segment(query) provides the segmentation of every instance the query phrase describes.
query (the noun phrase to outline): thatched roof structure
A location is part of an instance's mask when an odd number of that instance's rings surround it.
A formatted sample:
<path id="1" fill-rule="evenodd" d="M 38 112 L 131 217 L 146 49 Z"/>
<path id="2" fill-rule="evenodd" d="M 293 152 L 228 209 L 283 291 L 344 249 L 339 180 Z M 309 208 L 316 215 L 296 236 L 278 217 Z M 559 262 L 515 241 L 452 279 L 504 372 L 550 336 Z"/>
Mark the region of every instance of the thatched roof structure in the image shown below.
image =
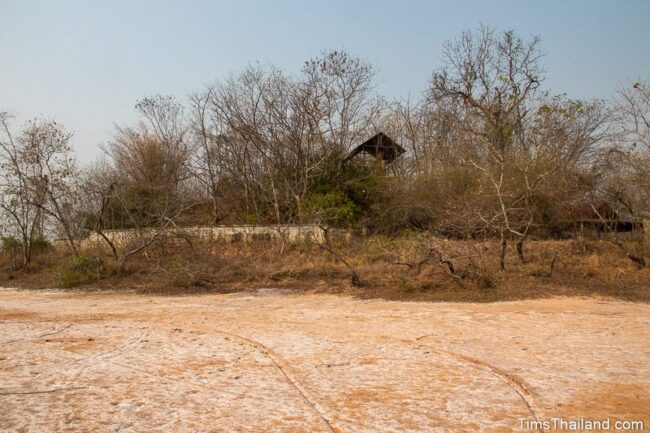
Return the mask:
<path id="1" fill-rule="evenodd" d="M 349 161 L 361 153 L 366 153 L 371 155 L 387 164 L 393 162 L 396 158 L 405 153 L 405 149 L 396 143 L 389 137 L 382 132 L 380 132 L 369 139 L 352 150 L 348 156 L 344 160 L 344 162 Z"/>

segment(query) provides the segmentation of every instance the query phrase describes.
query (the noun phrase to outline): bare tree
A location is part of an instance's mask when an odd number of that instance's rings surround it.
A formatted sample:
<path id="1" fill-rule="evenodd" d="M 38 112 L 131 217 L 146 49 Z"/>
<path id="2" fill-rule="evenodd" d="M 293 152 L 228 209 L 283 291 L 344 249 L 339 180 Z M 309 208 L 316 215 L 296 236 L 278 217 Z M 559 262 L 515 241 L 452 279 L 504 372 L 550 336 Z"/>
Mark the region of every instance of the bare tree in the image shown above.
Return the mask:
<path id="1" fill-rule="evenodd" d="M 192 98 L 194 131 L 199 150 L 195 163 L 202 182 L 212 198 L 213 217 L 216 218 L 218 197 L 234 196 L 233 191 L 239 191 L 245 202 L 243 213 L 251 213 L 278 224 L 303 220 L 300 210 L 314 183 L 325 174 L 338 170 L 345 153 L 352 145 L 371 131 L 383 103 L 372 94 L 372 68 L 366 63 L 343 52 L 334 51 L 306 62 L 301 76 L 292 77 L 276 69 L 254 65 L 223 83 L 215 85 Z"/>
<path id="2" fill-rule="evenodd" d="M 83 225 L 86 230 L 96 233 L 107 244 L 111 251 L 112 256 L 115 261 L 119 260 L 117 247 L 111 238 L 104 231 L 107 224 L 108 213 L 114 205 L 116 188 L 118 184 L 118 180 L 115 171 L 104 160 L 100 160 L 87 170 L 85 171 L 81 184 L 81 190 L 85 199 L 80 202 L 77 211 L 83 220 Z"/>
<path id="3" fill-rule="evenodd" d="M 145 227 L 163 226 L 167 224 L 169 216 L 178 212 L 187 197 L 185 188 L 192 177 L 189 160 L 193 150 L 186 133 L 187 128 L 180 104 L 174 98 L 157 96 L 139 101 L 136 107 L 143 117 L 136 127 L 117 128 L 117 133 L 106 149 L 107 155 L 110 159 L 119 181 L 116 187 L 119 191 L 117 195 L 124 224 Z"/>
<path id="4" fill-rule="evenodd" d="M 29 264 L 32 259 L 32 247 L 35 240 L 38 236 L 42 236 L 43 228 L 43 213 L 40 207 L 32 204 L 37 201 L 45 202 L 44 193 L 37 197 L 30 197 L 31 189 L 28 184 L 27 175 L 23 167 L 24 161 L 19 156 L 19 143 L 12 133 L 10 126 L 10 116 L 4 111 L 0 116 L 3 136 L 0 145 L 2 150 L 0 166 L 2 175 L 0 179 L 1 183 L 0 204 L 6 223 L 3 231 L 15 237 L 20 242 L 23 266 Z"/>
<path id="5" fill-rule="evenodd" d="M 483 26 L 478 32 L 466 32 L 458 39 L 447 43 L 444 50 L 445 62 L 442 68 L 434 72 L 427 95 L 426 109 L 418 109 L 429 120 L 417 122 L 425 134 L 424 145 L 418 145 L 418 155 L 433 155 L 439 162 L 433 165 L 439 172 L 453 179 L 444 181 L 462 195 L 462 202 L 453 199 L 452 217 L 459 224 L 465 223 L 472 233 L 496 234 L 501 241 L 500 268 L 504 272 L 508 240 L 514 240 L 519 260 L 524 261 L 524 243 L 533 228 L 541 222 L 544 206 L 561 196 L 561 191 L 568 191 L 569 180 L 582 170 L 586 170 L 597 145 L 604 140 L 608 117 L 601 103 L 569 100 L 562 96 L 551 97 L 540 89 L 544 73 L 540 65 L 541 53 L 537 36 L 526 42 L 509 30 L 499 34 Z M 430 160 L 424 163 L 418 161 L 415 165 L 420 172 L 432 172 Z M 566 183 L 559 189 L 557 179 L 561 179 Z"/>
<path id="6" fill-rule="evenodd" d="M 648 204 L 650 200 L 650 149 L 650 82 L 639 81 L 628 87 L 620 88 L 617 102 L 615 107 L 619 115 L 618 124 L 620 135 L 620 144 L 612 149 L 609 153 L 611 163 L 616 165 L 616 173 L 618 177 L 612 190 L 614 201 L 638 220 L 640 211 L 650 211 Z M 614 164 L 617 159 L 620 164 Z"/>
<path id="7" fill-rule="evenodd" d="M 541 56 L 538 37 L 526 43 L 509 30 L 499 35 L 489 28 L 482 27 L 478 33 L 466 32 L 458 39 L 447 43 L 444 50 L 445 66 L 433 74 L 429 94 L 430 103 L 435 106 L 446 104 L 452 108 L 445 111 L 455 114 L 456 127 L 463 131 L 453 149 L 462 164 L 475 169 L 486 193 L 490 192 L 489 200 L 482 200 L 482 204 L 475 212 L 485 227 L 498 233 L 501 240 L 500 269 L 505 270 L 505 257 L 508 237 L 513 236 L 523 241 L 533 220 L 526 203 L 537 180 L 549 175 L 551 171 L 542 171 L 535 180 L 528 177 L 528 166 L 518 167 L 517 155 L 525 142 L 526 122 L 537 91 L 543 78 L 539 60 Z M 517 188 L 519 179 L 513 171 L 516 167 L 524 176 L 524 189 Z"/>
<path id="8" fill-rule="evenodd" d="M 30 121 L 16 138 L 12 133 L 9 124 L 9 116 L 3 112 L 0 116 L 0 125 L 4 137 L 0 142 L 0 161 L 2 172 L 2 199 L 0 206 L 10 217 L 15 226 L 15 230 L 22 245 L 24 264 L 30 263 L 32 254 L 32 245 L 36 237 L 44 235 L 46 220 L 50 217 L 61 230 L 72 252 L 77 255 L 76 239 L 78 235 L 73 218 L 73 209 L 77 191 L 75 184 L 77 169 L 70 142 L 71 135 L 62 126 L 52 121 L 38 120 Z"/>
<path id="9" fill-rule="evenodd" d="M 195 151 L 192 156 L 191 161 L 193 172 L 200 183 L 204 186 L 211 201 L 212 223 L 216 224 L 220 221 L 219 208 L 220 197 L 219 186 L 223 171 L 224 164 L 220 159 L 220 150 L 226 134 L 227 128 L 223 121 L 210 117 L 209 105 L 215 89 L 209 88 L 203 93 L 196 93 L 190 97 L 191 111 L 190 127 L 195 144 Z"/>
<path id="10" fill-rule="evenodd" d="M 637 242 L 631 245 L 620 240 L 617 234 L 618 227 L 615 220 L 624 217 L 630 218 L 633 226 L 632 231 L 639 230 L 648 214 L 650 198 L 650 181 L 648 177 L 650 170 L 650 88 L 647 82 L 636 82 L 627 87 L 619 87 L 618 96 L 613 108 L 615 112 L 614 132 L 608 145 L 600 149 L 595 167 L 597 181 L 592 183 L 589 193 L 591 209 L 601 223 L 608 235 L 608 240 L 618 247 L 638 268 L 644 268 L 647 262 L 644 256 L 647 252 L 645 245 L 645 238 L 641 233 L 636 236 Z"/>

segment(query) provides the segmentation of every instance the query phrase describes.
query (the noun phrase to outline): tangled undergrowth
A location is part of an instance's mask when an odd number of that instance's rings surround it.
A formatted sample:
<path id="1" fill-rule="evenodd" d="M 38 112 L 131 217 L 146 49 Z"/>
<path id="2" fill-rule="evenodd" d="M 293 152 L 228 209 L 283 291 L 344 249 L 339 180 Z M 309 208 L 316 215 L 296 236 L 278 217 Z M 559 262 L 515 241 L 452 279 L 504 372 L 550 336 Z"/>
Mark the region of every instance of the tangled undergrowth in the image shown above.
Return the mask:
<path id="1" fill-rule="evenodd" d="M 227 243 L 211 241 L 157 242 L 128 259 L 116 260 L 101 248 L 86 248 L 77 258 L 59 249 L 43 251 L 29 268 L 16 268 L 10 256 L 1 256 L 2 275 L 0 285 L 8 287 L 98 290 L 118 290 L 175 295 L 208 292 L 228 292 L 266 287 L 281 287 L 304 291 L 344 293 L 359 297 L 427 301 L 487 302 L 555 296 L 601 296 L 641 302 L 650 302 L 650 269 L 637 267 L 618 246 L 603 240 L 530 241 L 526 245 L 524 261 L 520 260 L 514 250 L 508 252 L 505 272 L 499 272 L 498 254 L 499 244 L 495 241 L 463 241 L 442 239 L 421 233 L 397 237 L 373 236 L 351 240 L 339 240 L 330 244 L 333 254 L 313 243 L 282 245 L 269 241 Z M 625 246 L 647 257 L 647 252 L 634 241 Z M 353 273 L 359 280 L 352 284 Z"/>

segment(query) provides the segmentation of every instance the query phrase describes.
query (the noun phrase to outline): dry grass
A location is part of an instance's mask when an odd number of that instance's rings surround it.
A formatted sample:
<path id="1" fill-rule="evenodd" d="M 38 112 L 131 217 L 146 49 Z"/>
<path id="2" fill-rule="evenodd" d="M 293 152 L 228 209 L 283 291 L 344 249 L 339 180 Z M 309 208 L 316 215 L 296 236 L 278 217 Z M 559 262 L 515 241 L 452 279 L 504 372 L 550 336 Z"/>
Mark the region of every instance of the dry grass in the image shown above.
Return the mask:
<path id="1" fill-rule="evenodd" d="M 334 256 L 312 244 L 281 246 L 273 242 L 237 243 L 195 242 L 192 249 L 188 244 L 155 245 L 124 263 L 118 263 L 101 251 L 84 251 L 86 259 L 80 264 L 59 250 L 42 255 L 27 269 L 9 270 L 10 259 L 4 257 L 0 263 L 3 268 L 0 285 L 30 288 L 66 287 L 75 286 L 80 289 L 108 289 L 172 295 L 211 292 L 228 292 L 263 287 L 283 287 L 301 291 L 343 292 L 363 298 L 381 298 L 398 300 L 488 302 L 503 300 L 532 299 L 560 295 L 609 297 L 633 301 L 650 302 L 650 268 L 639 269 L 623 253 L 620 248 L 608 241 L 531 241 L 526 244 L 526 262 L 519 261 L 514 249 L 509 249 L 505 273 L 498 272 L 498 243 L 493 241 L 450 241 L 419 234 L 395 238 L 377 236 L 335 243 L 334 248 L 360 275 L 364 283 L 360 288 L 350 284 L 350 271 Z M 627 249 L 648 257 L 647 246 L 629 242 Z"/>

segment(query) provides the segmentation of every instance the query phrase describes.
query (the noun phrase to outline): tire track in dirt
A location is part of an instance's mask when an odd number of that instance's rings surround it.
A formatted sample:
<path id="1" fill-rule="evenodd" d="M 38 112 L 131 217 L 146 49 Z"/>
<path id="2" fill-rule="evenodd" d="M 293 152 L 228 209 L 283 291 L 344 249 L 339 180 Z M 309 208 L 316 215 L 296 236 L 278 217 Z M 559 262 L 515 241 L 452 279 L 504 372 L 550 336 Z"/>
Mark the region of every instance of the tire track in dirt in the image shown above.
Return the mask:
<path id="1" fill-rule="evenodd" d="M 85 386 L 73 386 L 75 387 L 57 388 L 43 390 L 23 391 L 25 390 L 9 391 L 0 391 L 0 396 L 19 395 L 25 395 L 44 394 L 58 392 L 73 391 L 71 390 L 85 389 Z"/>
<path id="2" fill-rule="evenodd" d="M 232 332 L 212 329 L 211 332 L 235 339 L 249 346 L 254 348 L 271 360 L 276 367 L 296 390 L 306 403 L 319 417 L 327 428 L 329 432 L 334 433 L 340 432 L 340 430 L 334 428 L 329 420 L 325 416 L 318 406 L 320 406 L 316 400 L 311 394 L 295 377 L 290 371 L 290 368 L 286 362 L 270 348 L 257 341 Z"/>
<path id="3" fill-rule="evenodd" d="M 540 419 L 534 407 L 533 394 L 529 386 L 524 380 L 513 375 L 505 370 L 476 358 L 452 351 L 441 349 L 428 345 L 421 344 L 420 347 L 425 347 L 437 353 L 452 357 L 458 361 L 474 366 L 476 368 L 486 371 L 490 374 L 508 385 L 518 396 L 522 401 L 537 423 L 538 426 L 541 426 Z M 416 341 L 420 341 L 432 335 L 424 335 L 416 338 Z M 545 431 L 542 427 L 538 427 L 538 432 L 545 433 Z"/>
<path id="4" fill-rule="evenodd" d="M 416 343 L 412 340 L 397 339 L 402 342 L 439 353 L 444 357 L 451 358 L 463 364 L 469 364 L 473 367 L 487 372 L 504 383 L 515 392 L 533 418 L 537 421 L 541 420 L 534 409 L 533 394 L 528 384 L 523 380 L 498 367 L 463 354 L 436 348 L 432 346 L 417 342 L 432 335 L 426 335 L 416 338 Z M 271 349 L 255 340 L 231 332 L 212 329 L 212 332 L 234 338 L 258 350 L 270 359 L 286 378 L 291 385 L 301 394 L 303 398 L 314 410 L 333 433 L 341 431 L 333 427 L 317 406 L 317 401 L 288 370 L 292 367 Z M 538 427 L 539 433 L 547 433 L 543 428 Z"/>
<path id="5" fill-rule="evenodd" d="M 318 404 L 314 398 L 300 383 L 292 373 L 288 371 L 287 363 L 283 360 L 269 348 L 261 343 L 243 336 L 233 333 L 225 331 L 213 330 L 210 331 L 224 336 L 226 340 L 231 339 L 238 341 L 252 348 L 256 351 L 262 353 L 282 374 L 291 386 L 295 389 L 311 409 L 316 413 L 323 423 L 331 433 L 336 433 L 340 431 L 332 426 L 329 421 L 317 407 Z M 57 363 L 60 365 L 82 363 L 86 363 L 94 360 L 101 362 L 118 357 L 128 351 L 138 346 L 149 334 L 148 329 L 143 329 L 138 337 L 130 339 L 123 344 L 111 350 Z M 157 375 L 124 362 L 112 360 L 108 363 L 116 365 L 154 377 L 158 377 Z M 75 372 L 73 382 L 77 382 L 78 378 L 92 365 L 83 365 Z M 173 381 L 184 383 L 191 386 L 205 386 L 194 381 L 188 382 L 172 378 Z M 62 391 L 74 389 L 87 388 L 86 387 L 75 387 L 56 389 L 55 391 Z M 241 395 L 240 393 L 232 393 L 224 392 L 232 396 L 237 397 Z M 39 391 L 34 393 L 52 392 L 50 391 Z"/>
<path id="6" fill-rule="evenodd" d="M 52 330 L 39 334 L 35 336 L 29 337 L 20 338 L 7 341 L 0 342 L 0 344 L 9 344 L 17 342 L 26 341 L 30 341 L 38 339 L 43 337 L 57 334 L 71 327 L 73 323 L 69 323 L 59 328 L 54 327 Z"/>
<path id="7" fill-rule="evenodd" d="M 124 352 L 145 338 L 148 334 L 143 334 L 142 331 L 140 336 L 135 338 L 130 339 L 116 348 L 105 352 L 95 353 L 86 356 L 74 357 L 68 359 L 49 361 L 40 362 L 38 366 L 48 366 L 55 365 L 62 366 L 70 364 L 76 364 L 97 358 L 102 359 L 103 355 L 110 354 L 117 351 Z M 12 367 L 16 369 L 25 367 L 28 364 L 17 364 Z M 25 341 L 30 341 L 30 339 L 25 339 Z M 108 356 L 109 360 L 112 356 Z"/>
<path id="8" fill-rule="evenodd" d="M 111 350 L 90 355 L 85 357 L 77 358 L 73 360 L 63 362 L 59 365 L 74 364 L 96 360 L 99 362 L 103 362 L 112 358 L 117 357 L 134 348 L 140 344 L 149 334 L 148 329 L 143 327 L 139 336 L 135 338 L 127 340 L 125 343 Z M 92 365 L 85 364 L 79 367 L 74 374 L 73 379 L 75 381 L 79 379 Z M 112 363 L 110 360 L 108 364 Z"/>
<path id="9" fill-rule="evenodd" d="M 117 347 L 111 350 L 93 354 L 88 356 L 66 360 L 49 362 L 38 364 L 57 365 L 61 366 L 64 365 L 77 364 L 94 360 L 101 362 L 121 355 L 136 346 L 149 335 L 148 330 L 144 328 L 138 337 L 129 340 Z M 77 368 L 72 368 L 73 374 L 72 378 L 65 382 L 77 383 L 80 377 L 92 365 L 82 365 Z M 69 327 L 73 324 L 69 324 L 52 332 L 42 334 L 38 337 L 29 339 L 22 339 L 25 341 L 31 341 L 46 335 L 52 335 L 60 332 Z M 53 392 L 49 390 L 44 391 L 26 392 L 8 392 L 8 395 L 17 394 L 39 394 Z M 75 386 L 57 389 L 53 391 L 64 391 L 83 388 L 87 386 Z"/>
<path id="10" fill-rule="evenodd" d="M 206 383 L 200 381 L 195 379 L 200 379 L 197 375 L 193 375 L 190 380 L 177 378 L 172 376 L 165 376 L 165 379 L 181 384 L 193 386 L 195 389 L 200 390 L 204 389 Z M 116 361 L 112 361 L 111 364 L 120 366 L 143 375 L 160 379 L 161 375 L 150 370 L 144 369 L 124 362 Z M 225 394 L 236 399 L 245 395 L 245 392 L 234 392 L 223 389 L 219 389 L 218 393 Z M 176 344 L 172 343 L 175 348 L 173 349 L 173 353 L 186 353 L 188 352 L 187 348 L 189 344 L 182 345 L 177 343 Z M 261 400 L 274 401 L 273 397 L 268 398 L 261 396 L 257 396 L 256 398 Z M 170 351 L 168 342 L 165 347 Z M 252 352 L 259 352 L 255 347 Z M 178 351 L 178 347 L 179 347 L 185 350 Z"/>
<path id="11" fill-rule="evenodd" d="M 418 343 L 419 341 L 432 336 L 428 334 L 415 338 L 416 341 L 399 339 L 398 340 L 421 348 L 425 347 L 442 355 L 453 359 L 464 364 L 469 364 L 473 367 L 487 372 L 506 384 L 514 391 L 536 421 L 540 420 L 535 408 L 533 393 L 525 381 L 496 366 L 460 353 L 436 348 L 432 346 Z M 253 348 L 267 357 L 282 374 L 290 385 L 296 389 L 306 403 L 319 417 L 331 433 L 337 433 L 341 430 L 334 427 L 324 414 L 317 400 L 301 383 L 291 371 L 292 369 L 289 363 L 267 346 L 253 339 L 232 332 L 215 329 L 210 329 L 210 332 L 232 338 Z M 538 427 L 538 432 L 547 433 L 544 429 Z"/>
<path id="12" fill-rule="evenodd" d="M 451 357 L 457 362 L 464 364 L 469 364 L 473 367 L 487 372 L 504 383 L 515 392 L 533 418 L 537 421 L 541 421 L 535 408 L 534 394 L 530 386 L 522 379 L 510 373 L 505 370 L 476 358 L 471 357 L 457 352 L 439 349 L 429 345 L 419 343 L 419 341 L 433 336 L 432 334 L 427 334 L 422 336 L 415 338 L 416 341 L 397 338 L 398 341 L 421 348 L 425 347 L 429 350 L 433 351 L 447 358 Z M 543 428 L 539 427 L 536 430 L 542 433 L 547 433 Z M 389 339 L 396 340 L 394 336 L 384 336 Z"/>

